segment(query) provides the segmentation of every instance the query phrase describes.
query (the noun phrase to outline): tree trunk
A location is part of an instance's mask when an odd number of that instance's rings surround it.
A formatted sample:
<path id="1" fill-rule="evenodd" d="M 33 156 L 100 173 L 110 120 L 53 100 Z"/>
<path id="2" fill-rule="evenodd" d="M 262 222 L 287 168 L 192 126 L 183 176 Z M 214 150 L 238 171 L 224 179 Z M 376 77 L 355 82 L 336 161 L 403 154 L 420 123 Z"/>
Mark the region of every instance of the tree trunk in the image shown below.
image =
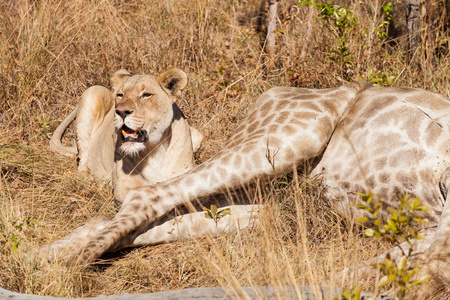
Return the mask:
<path id="1" fill-rule="evenodd" d="M 421 18 L 420 14 L 421 0 L 407 0 L 407 24 L 408 32 L 409 54 L 410 58 L 412 58 L 416 50 L 420 40 L 420 36 L 419 32 L 421 25 Z"/>

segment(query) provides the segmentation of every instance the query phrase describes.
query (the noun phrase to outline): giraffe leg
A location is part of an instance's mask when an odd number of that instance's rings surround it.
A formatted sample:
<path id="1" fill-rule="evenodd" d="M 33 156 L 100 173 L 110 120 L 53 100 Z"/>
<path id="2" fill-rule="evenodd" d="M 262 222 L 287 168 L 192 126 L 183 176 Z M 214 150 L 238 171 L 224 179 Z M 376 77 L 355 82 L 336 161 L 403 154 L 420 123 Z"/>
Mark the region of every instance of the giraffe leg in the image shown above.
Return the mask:
<path id="1" fill-rule="evenodd" d="M 418 279 L 429 274 L 430 282 L 426 284 L 418 286 L 418 290 L 413 292 L 412 299 L 428 299 L 435 294 L 437 290 L 448 289 L 448 283 L 450 280 L 450 202 L 448 196 L 448 188 L 450 185 L 450 169 L 447 169 L 441 179 L 441 184 L 447 189 L 446 193 L 447 195 L 444 208 L 439 221 L 437 228 L 431 228 L 422 234 L 423 240 L 411 240 L 414 248 L 413 256 L 409 262 L 412 266 L 421 268 L 415 278 Z M 397 247 L 357 267 L 359 272 L 367 272 L 371 269 L 370 265 L 374 263 L 381 263 L 389 252 L 392 260 L 397 260 L 405 254 Z M 399 245 L 406 252 L 410 248 L 406 242 Z"/>
<path id="2" fill-rule="evenodd" d="M 440 276 L 444 277 L 447 281 L 450 280 L 450 201 L 449 197 L 450 183 L 450 167 L 445 172 L 442 178 L 442 182 L 446 189 L 446 199 L 443 211 L 440 217 L 436 233 L 427 252 L 427 256 L 431 259 L 431 264 L 433 265 L 437 264 L 437 268 L 432 267 L 433 273 L 439 273 Z M 443 268 L 446 264 L 447 268 Z"/>
<path id="3" fill-rule="evenodd" d="M 68 235 L 59 240 L 56 241 L 51 244 L 44 246 L 40 248 L 36 251 L 37 255 L 40 259 L 45 259 L 49 261 L 58 260 L 68 256 L 71 253 L 82 247 L 85 241 L 93 238 L 107 226 L 111 220 L 111 218 L 104 217 L 100 217 L 90 221 L 84 225 L 78 228 Z"/>
<path id="4" fill-rule="evenodd" d="M 399 245 L 387 251 L 382 254 L 371 259 L 367 261 L 359 263 L 355 266 L 352 266 L 343 270 L 337 278 L 340 282 L 344 277 L 352 276 L 354 275 L 359 276 L 362 274 L 370 274 L 374 272 L 373 264 L 383 263 L 383 262 L 387 255 L 389 255 L 393 261 L 396 261 L 402 257 L 411 247 L 407 242 L 404 242 Z M 412 261 L 416 261 L 423 257 L 429 248 L 432 242 L 435 235 L 436 230 L 435 228 L 431 228 L 422 233 L 423 239 L 417 240 L 412 240 L 411 243 L 414 250 L 414 256 Z"/>
<path id="5" fill-rule="evenodd" d="M 447 169 L 443 176 L 441 183 L 446 187 L 446 199 L 443 211 L 440 218 L 436 232 L 429 248 L 421 258 L 425 265 L 422 267 L 418 277 L 427 275 L 431 276 L 429 284 L 420 286 L 416 296 L 421 299 L 426 299 L 431 295 L 432 295 L 439 289 L 449 289 L 448 283 L 450 282 L 450 202 L 448 192 L 449 194 L 450 182 L 450 169 Z"/>
<path id="6" fill-rule="evenodd" d="M 377 263 L 382 263 L 387 255 L 389 254 L 392 260 L 396 260 L 400 259 L 403 255 L 409 251 L 412 245 L 414 251 L 413 253 L 416 257 L 424 253 L 428 250 L 431 244 L 436 233 L 436 228 L 431 228 L 421 235 L 424 238 L 419 240 L 415 239 L 411 241 L 411 245 L 406 242 L 404 242 L 395 247 L 372 259 L 367 263 L 371 265 Z"/>

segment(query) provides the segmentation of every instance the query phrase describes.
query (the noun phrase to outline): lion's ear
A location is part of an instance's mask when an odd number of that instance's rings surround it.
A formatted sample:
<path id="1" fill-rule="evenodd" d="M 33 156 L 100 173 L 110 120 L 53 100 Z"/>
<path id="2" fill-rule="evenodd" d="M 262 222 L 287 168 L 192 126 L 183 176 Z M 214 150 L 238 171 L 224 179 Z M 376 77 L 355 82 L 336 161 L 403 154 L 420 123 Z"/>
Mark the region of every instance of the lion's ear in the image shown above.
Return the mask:
<path id="1" fill-rule="evenodd" d="M 119 70 L 120 71 L 115 72 L 111 79 L 111 85 L 113 90 L 117 90 L 123 83 L 127 78 L 131 76 L 131 75 L 127 70 L 123 69 Z"/>
<path id="2" fill-rule="evenodd" d="M 158 81 L 160 82 L 161 86 L 165 88 L 170 91 L 172 95 L 177 96 L 179 96 L 186 85 L 187 83 L 187 77 L 186 73 L 179 69 L 174 68 L 169 70 L 168 70 L 160 75 L 159 74 Z"/>

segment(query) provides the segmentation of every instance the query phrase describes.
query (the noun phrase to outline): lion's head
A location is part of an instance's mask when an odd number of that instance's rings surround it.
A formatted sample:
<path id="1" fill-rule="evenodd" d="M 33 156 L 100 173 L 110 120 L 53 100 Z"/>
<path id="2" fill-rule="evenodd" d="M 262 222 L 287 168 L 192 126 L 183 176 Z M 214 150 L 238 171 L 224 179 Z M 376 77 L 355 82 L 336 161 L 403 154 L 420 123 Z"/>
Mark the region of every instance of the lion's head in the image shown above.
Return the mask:
<path id="1" fill-rule="evenodd" d="M 111 80 L 112 88 L 116 103 L 114 124 L 118 134 L 118 140 L 119 150 L 125 154 L 135 155 L 147 148 L 152 148 L 158 145 L 163 137 L 164 133 L 171 124 L 173 117 L 173 104 L 175 98 L 187 84 L 187 77 L 185 73 L 178 69 L 171 69 L 158 76 L 148 75 L 137 75 L 133 76 L 125 70 L 120 70 L 115 73 Z"/>

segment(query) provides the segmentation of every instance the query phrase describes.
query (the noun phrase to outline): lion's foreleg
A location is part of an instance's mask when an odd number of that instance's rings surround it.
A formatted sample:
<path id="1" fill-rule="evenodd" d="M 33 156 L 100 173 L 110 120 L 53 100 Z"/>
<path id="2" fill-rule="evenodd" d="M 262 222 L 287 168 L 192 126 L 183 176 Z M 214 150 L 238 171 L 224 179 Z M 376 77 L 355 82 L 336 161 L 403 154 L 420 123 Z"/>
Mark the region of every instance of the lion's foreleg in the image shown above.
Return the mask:
<path id="1" fill-rule="evenodd" d="M 190 132 L 192 143 L 193 153 L 197 152 L 200 147 L 203 140 L 203 134 L 197 129 L 191 126 L 190 127 Z"/>
<path id="2" fill-rule="evenodd" d="M 123 248 L 159 244 L 211 235 L 211 236 L 233 232 L 251 227 L 258 219 L 258 215 L 263 205 L 233 205 L 219 208 L 213 219 L 205 211 L 186 214 L 178 216 L 159 225 L 153 226 L 149 229 L 146 227 L 126 237 L 117 244 L 117 248 L 109 250 L 117 250 Z"/>

